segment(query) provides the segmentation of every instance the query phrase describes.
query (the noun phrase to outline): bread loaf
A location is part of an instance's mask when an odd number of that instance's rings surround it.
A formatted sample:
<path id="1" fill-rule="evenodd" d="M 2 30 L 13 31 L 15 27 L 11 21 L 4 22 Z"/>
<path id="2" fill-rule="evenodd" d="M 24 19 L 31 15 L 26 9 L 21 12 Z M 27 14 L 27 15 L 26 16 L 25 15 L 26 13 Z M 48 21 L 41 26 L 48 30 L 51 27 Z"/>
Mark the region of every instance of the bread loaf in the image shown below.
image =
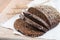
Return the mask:
<path id="1" fill-rule="evenodd" d="M 16 20 L 14 24 L 15 29 L 19 32 L 20 32 L 25 35 L 28 36 L 33 37 L 37 37 L 42 35 L 51 29 L 57 26 L 59 22 L 57 19 L 59 19 L 60 16 L 58 15 L 60 15 L 58 11 L 54 8 L 50 6 L 43 5 L 41 6 L 32 7 L 28 8 L 28 11 L 27 9 L 24 13 L 23 11 L 24 17 L 22 20 L 21 18 Z"/>

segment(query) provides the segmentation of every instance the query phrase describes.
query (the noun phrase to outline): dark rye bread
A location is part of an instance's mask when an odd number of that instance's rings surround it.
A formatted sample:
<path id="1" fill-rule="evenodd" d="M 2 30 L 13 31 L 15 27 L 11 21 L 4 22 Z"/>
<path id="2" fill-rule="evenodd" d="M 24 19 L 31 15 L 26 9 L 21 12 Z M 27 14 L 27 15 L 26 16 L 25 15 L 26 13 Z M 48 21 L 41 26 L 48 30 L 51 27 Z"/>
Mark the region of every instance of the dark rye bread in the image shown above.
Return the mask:
<path id="1" fill-rule="evenodd" d="M 28 36 L 34 37 L 41 36 L 43 33 L 44 35 L 44 32 L 39 30 L 38 29 L 33 27 L 29 24 L 23 20 L 21 19 L 17 19 L 14 24 L 15 28 L 18 32 L 20 32 L 25 35 Z"/>
<path id="2" fill-rule="evenodd" d="M 28 12 L 23 12 L 24 16 L 36 23 L 43 26 L 48 29 L 50 29 L 48 24 L 42 19 L 39 17 Z M 29 21 L 28 20 L 28 22 L 29 22 Z"/>
<path id="3" fill-rule="evenodd" d="M 57 10 L 52 7 L 48 6 L 44 6 L 46 5 L 42 6 L 30 7 L 27 11 L 23 12 L 24 16 L 23 20 L 22 18 L 16 20 L 14 24 L 15 29 L 19 32 L 20 32 L 25 35 L 27 36 L 34 37 L 40 36 L 47 32 L 49 30 L 58 25 L 60 17 L 59 15 L 60 15 L 58 11 L 57 13 Z"/>
<path id="4" fill-rule="evenodd" d="M 58 11 L 54 8 L 50 6 L 43 5 L 41 6 L 31 7 L 28 9 L 28 13 L 29 12 L 38 16 L 44 20 L 44 22 L 45 20 L 47 24 L 48 23 L 51 27 L 57 25 L 59 21 L 57 20 L 60 19 L 60 16 L 58 15 L 60 15 Z M 37 12 L 36 13 L 36 11 L 37 11 Z"/>

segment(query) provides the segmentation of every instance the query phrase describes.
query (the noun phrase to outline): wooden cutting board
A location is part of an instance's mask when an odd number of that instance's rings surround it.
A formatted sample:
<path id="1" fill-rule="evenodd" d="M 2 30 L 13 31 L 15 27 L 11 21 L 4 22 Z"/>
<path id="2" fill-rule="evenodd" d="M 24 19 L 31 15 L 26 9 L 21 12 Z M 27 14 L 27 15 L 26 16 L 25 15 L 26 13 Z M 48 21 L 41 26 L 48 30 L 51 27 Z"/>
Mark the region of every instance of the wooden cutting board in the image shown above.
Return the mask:
<path id="1" fill-rule="evenodd" d="M 7 21 L 8 20 L 17 14 L 20 14 L 22 11 L 23 10 L 27 8 L 27 4 L 33 0 L 1 0 L 3 1 L 0 0 L 0 9 L 1 7 L 0 12 L 0 17 L 1 15 L 0 20 L 1 18 L 0 23 L 3 22 Z"/>
<path id="2" fill-rule="evenodd" d="M 0 0 L 0 14 L 2 10 L 8 5 L 11 0 Z"/>

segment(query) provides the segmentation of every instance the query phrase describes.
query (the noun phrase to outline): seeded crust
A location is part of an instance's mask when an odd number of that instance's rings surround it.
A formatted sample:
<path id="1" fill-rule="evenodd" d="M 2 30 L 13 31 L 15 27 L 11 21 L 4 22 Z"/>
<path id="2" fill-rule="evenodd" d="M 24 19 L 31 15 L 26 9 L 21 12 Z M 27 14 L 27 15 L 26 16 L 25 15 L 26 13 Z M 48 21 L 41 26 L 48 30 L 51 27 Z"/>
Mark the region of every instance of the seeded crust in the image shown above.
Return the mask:
<path id="1" fill-rule="evenodd" d="M 24 16 L 24 18 L 22 20 L 21 18 L 16 20 L 14 24 L 15 29 L 19 32 L 20 32 L 25 35 L 28 36 L 33 37 L 37 37 L 42 35 L 51 29 L 57 26 L 58 25 L 60 16 L 58 15 L 60 15 L 58 11 L 54 8 L 50 6 L 47 6 L 43 5 L 45 6 L 41 5 L 43 6 L 30 7 L 27 11 L 23 12 Z"/>
<path id="2" fill-rule="evenodd" d="M 60 15 L 58 11 L 54 8 L 50 6 L 42 5 L 43 6 L 38 6 L 29 8 L 29 10 L 28 11 L 36 15 L 43 19 L 45 22 L 46 20 L 46 24 L 47 22 L 51 27 L 52 29 L 52 26 L 56 26 L 59 22 L 58 19 L 60 19 L 60 16 L 58 15 Z M 41 12 L 39 16 L 39 13 L 35 11 L 37 10 L 36 9 L 40 11 Z M 34 8 L 35 10 L 33 10 Z M 35 13 L 33 13 L 33 12 L 34 12 Z"/>

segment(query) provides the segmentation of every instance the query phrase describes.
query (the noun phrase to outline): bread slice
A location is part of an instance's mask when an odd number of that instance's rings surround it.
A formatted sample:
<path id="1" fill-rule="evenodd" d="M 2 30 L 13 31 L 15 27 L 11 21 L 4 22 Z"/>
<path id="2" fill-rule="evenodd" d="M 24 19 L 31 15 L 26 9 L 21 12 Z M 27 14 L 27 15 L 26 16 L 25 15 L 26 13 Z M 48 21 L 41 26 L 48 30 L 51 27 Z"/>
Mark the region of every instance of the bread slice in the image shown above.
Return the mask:
<path id="1" fill-rule="evenodd" d="M 32 27 L 32 25 L 28 24 L 28 23 L 21 19 L 17 19 L 14 24 L 15 29 L 19 32 L 27 36 L 34 37 L 41 36 L 44 32 L 39 30 L 36 28 Z"/>

